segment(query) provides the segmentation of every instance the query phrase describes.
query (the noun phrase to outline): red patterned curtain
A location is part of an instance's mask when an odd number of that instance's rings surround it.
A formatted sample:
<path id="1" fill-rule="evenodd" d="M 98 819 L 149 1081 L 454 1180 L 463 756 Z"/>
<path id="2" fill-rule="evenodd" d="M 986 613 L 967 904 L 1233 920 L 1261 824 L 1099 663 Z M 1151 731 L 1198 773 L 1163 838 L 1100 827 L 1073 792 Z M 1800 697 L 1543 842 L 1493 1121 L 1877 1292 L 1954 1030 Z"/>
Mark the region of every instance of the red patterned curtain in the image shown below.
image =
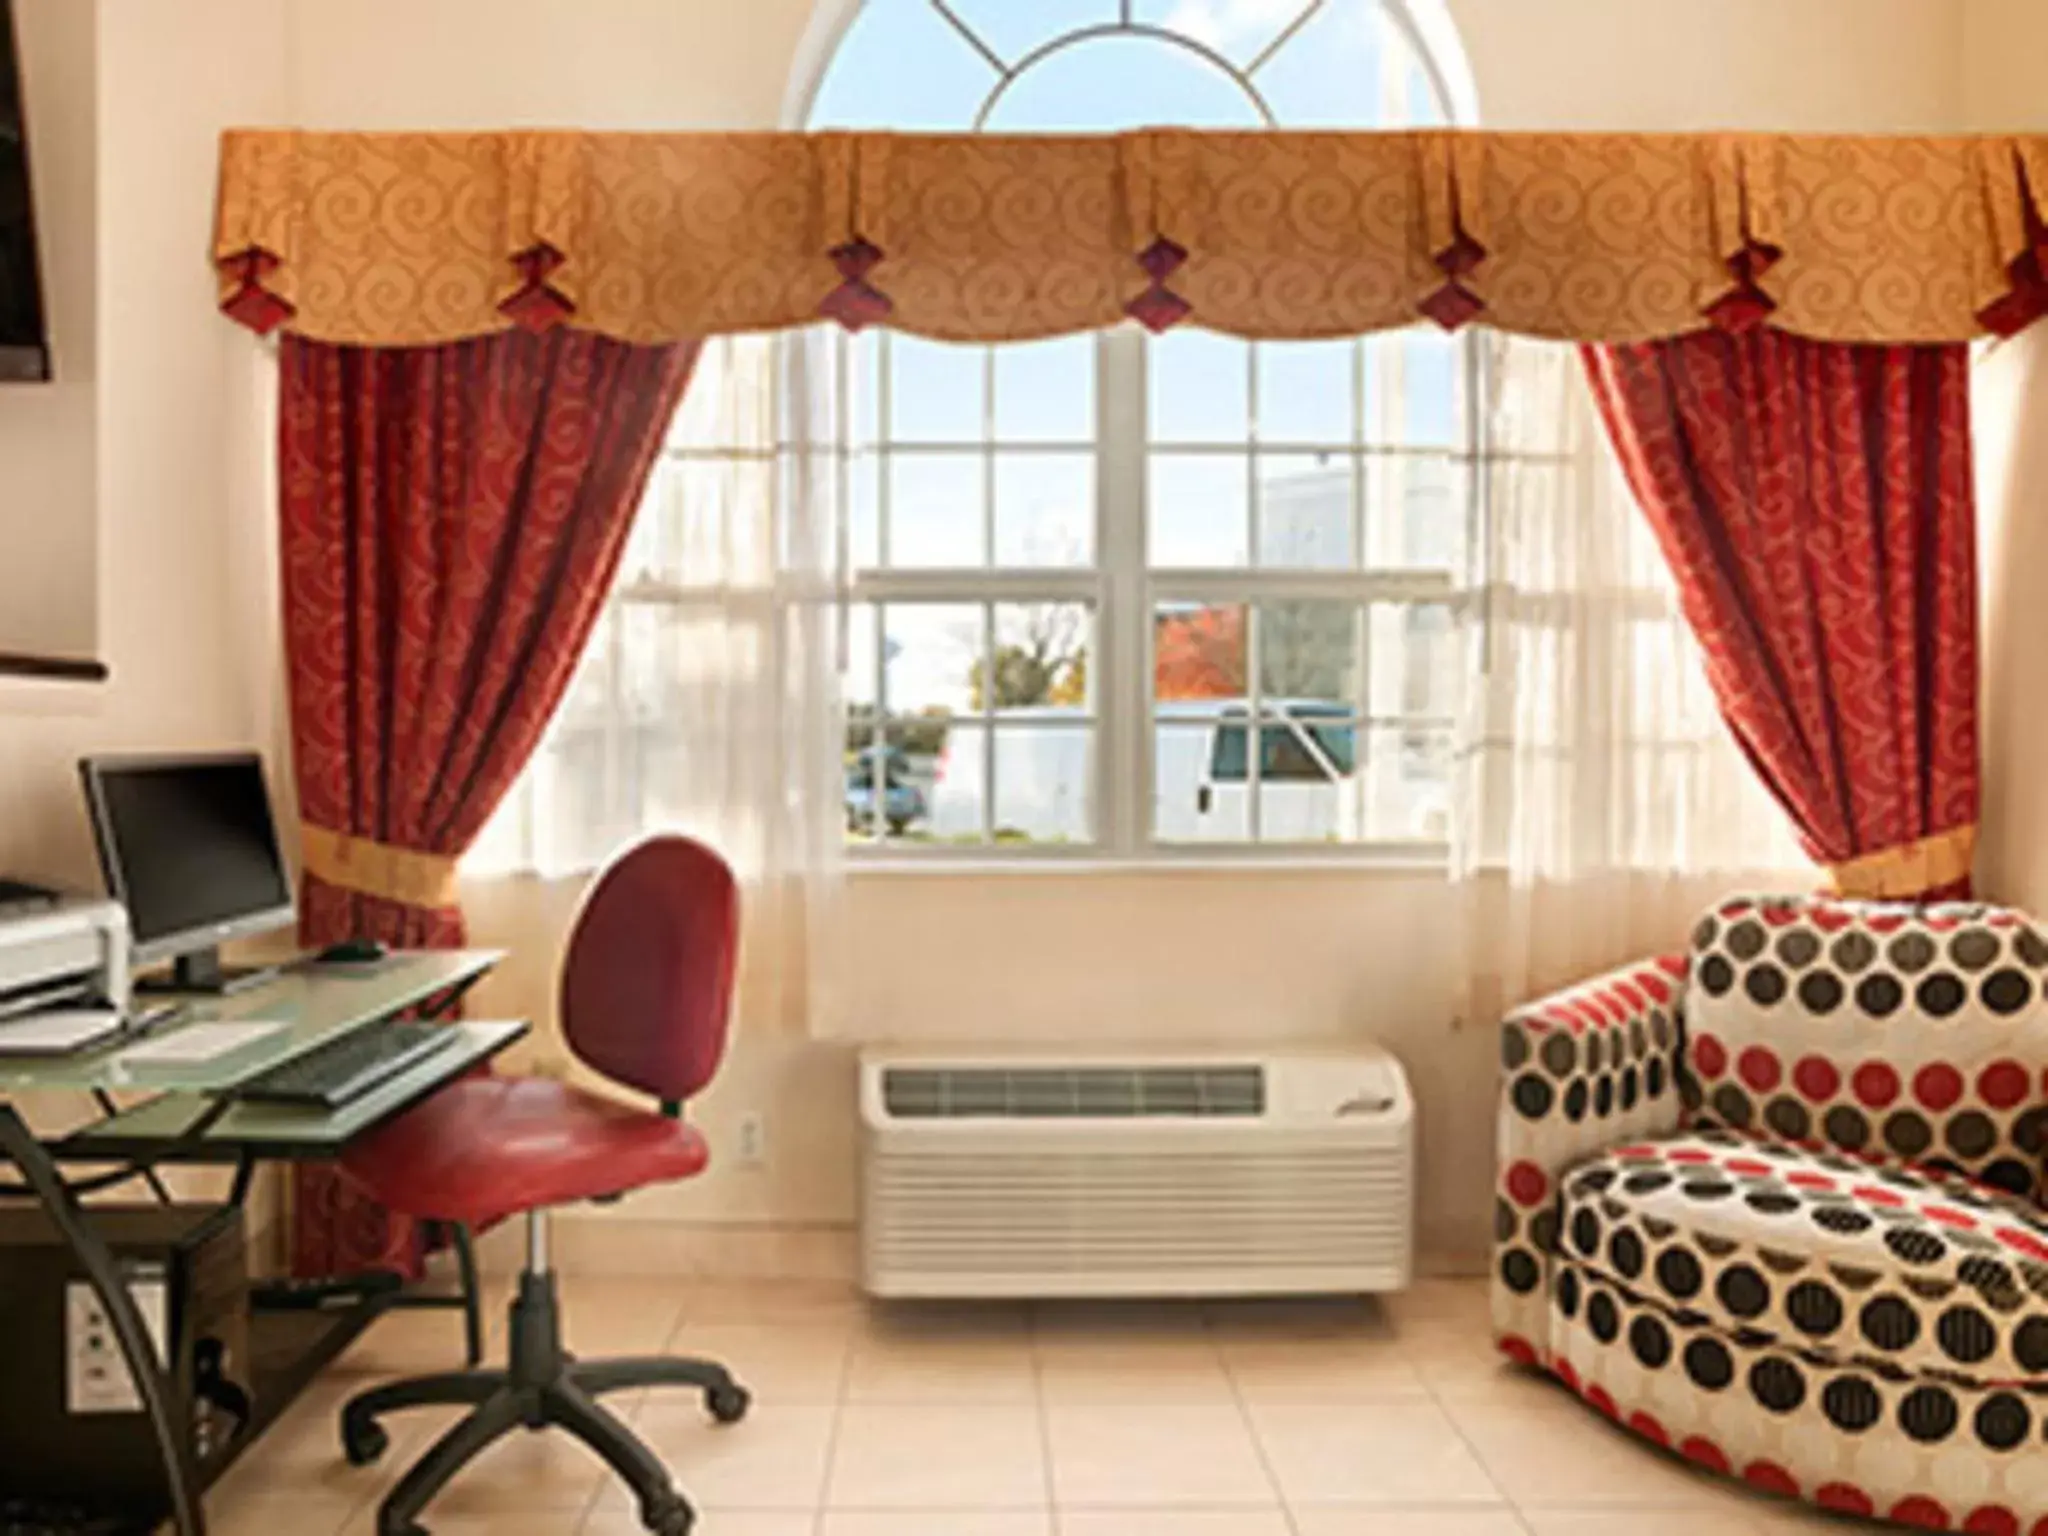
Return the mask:
<path id="1" fill-rule="evenodd" d="M 432 347 L 375 349 L 283 339 L 279 447 L 284 611 L 303 856 L 301 940 L 313 945 L 359 936 L 405 947 L 455 947 L 465 938 L 454 869 L 533 752 L 568 683 L 607 593 L 646 482 L 696 355 L 694 345 L 638 346 L 560 328 L 538 335 L 517 331 Z M 294 1186 L 293 1265 L 297 1274 L 336 1274 L 381 1267 L 418 1271 L 419 1235 L 324 1167 L 301 1166 Z"/>
<path id="2" fill-rule="evenodd" d="M 1966 349 L 1823 343 L 1760 328 L 1732 335 L 1715 329 L 1648 344 L 1584 348 L 1586 366 L 1620 459 L 1678 580 L 1686 616 L 1701 641 L 1715 695 L 1735 735 L 1840 891 L 1853 896 L 1935 899 L 1966 895 L 1979 806 L 1977 599 Z"/>

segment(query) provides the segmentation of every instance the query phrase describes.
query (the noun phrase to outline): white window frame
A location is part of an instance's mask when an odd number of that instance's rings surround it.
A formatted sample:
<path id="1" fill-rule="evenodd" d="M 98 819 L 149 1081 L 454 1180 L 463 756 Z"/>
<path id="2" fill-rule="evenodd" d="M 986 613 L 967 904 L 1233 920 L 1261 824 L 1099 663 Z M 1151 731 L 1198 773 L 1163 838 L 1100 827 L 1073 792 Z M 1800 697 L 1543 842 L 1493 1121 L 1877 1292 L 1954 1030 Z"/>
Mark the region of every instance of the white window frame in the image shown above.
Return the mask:
<path id="1" fill-rule="evenodd" d="M 1203 443 L 1154 443 L 1149 428 L 1148 337 L 1133 323 L 1095 334 L 1095 562 L 1088 567 L 858 568 L 848 571 L 844 595 L 849 606 L 920 602 L 982 608 L 982 663 L 994 657 L 991 616 L 996 603 L 1076 602 L 1091 608 L 1089 725 L 1094 734 L 1091 840 L 1077 843 L 1031 842 L 928 843 L 902 838 L 850 839 L 846 848 L 856 866 L 928 868 L 976 864 L 1353 864 L 1446 867 L 1450 839 L 1261 840 L 1260 749 L 1247 754 L 1248 836 L 1226 841 L 1161 840 L 1153 837 L 1155 613 L 1160 601 L 1257 605 L 1292 599 L 1441 606 L 1458 620 L 1470 590 L 1459 571 L 1370 567 L 1363 560 L 1369 499 L 1355 484 L 1352 505 L 1355 566 L 1344 569 L 1150 566 L 1149 456 L 1154 449 L 1245 457 L 1250 478 L 1248 552 L 1257 551 L 1258 461 L 1262 453 L 1330 452 L 1332 444 L 1263 439 L 1258 428 L 1256 352 L 1248 351 L 1249 436 Z M 1374 460 L 1410 452 L 1440 457 L 1463 468 L 1465 546 L 1473 549 L 1482 488 L 1476 341 L 1462 345 L 1460 442 L 1408 450 L 1367 430 L 1363 348 L 1355 353 L 1353 442 L 1346 448 L 1359 477 L 1369 476 Z M 984 353 L 984 426 L 978 442 L 900 442 L 890 436 L 887 348 L 879 364 L 878 449 L 886 453 L 974 449 L 984 454 L 984 538 L 993 555 L 995 506 L 991 485 L 996 450 L 1030 452 L 1034 445 L 995 438 L 992 349 Z M 1453 731 L 1450 717 L 1373 713 L 1354 717 L 1362 742 L 1378 727 Z M 982 755 L 984 828 L 994 827 L 994 734 Z M 876 494 L 881 557 L 888 558 L 890 498 L 886 458 Z M 1257 698 L 1257 623 L 1246 634 L 1247 691 Z M 871 693 L 881 701 L 887 660 L 878 645 Z M 981 725 L 996 730 L 993 700 L 985 690 Z M 1073 452 L 1075 444 L 1044 444 L 1047 452 Z M 1398 382 L 1380 397 L 1399 400 Z"/>

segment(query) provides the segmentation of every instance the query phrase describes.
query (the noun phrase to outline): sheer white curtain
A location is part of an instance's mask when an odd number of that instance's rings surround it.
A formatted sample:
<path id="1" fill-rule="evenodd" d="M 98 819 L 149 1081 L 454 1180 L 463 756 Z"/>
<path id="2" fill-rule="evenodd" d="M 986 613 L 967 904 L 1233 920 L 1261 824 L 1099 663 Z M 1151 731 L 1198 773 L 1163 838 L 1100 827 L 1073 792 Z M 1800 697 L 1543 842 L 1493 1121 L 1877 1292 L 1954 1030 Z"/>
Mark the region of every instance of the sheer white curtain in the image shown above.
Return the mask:
<path id="1" fill-rule="evenodd" d="M 839 583 L 844 473 L 841 340 L 821 329 L 789 336 L 725 337 L 707 343 L 643 505 L 609 605 L 574 684 L 522 784 L 465 866 L 465 875 L 517 872 L 567 876 L 599 867 L 617 848 L 651 831 L 683 831 L 721 850 L 743 881 L 742 993 L 748 1015 L 807 1027 L 828 1004 L 842 875 Z"/>
<path id="2" fill-rule="evenodd" d="M 1488 334 L 1480 385 L 1491 436 L 1481 500 L 1480 584 L 1466 613 L 1474 682 L 1460 763 L 1454 872 L 1466 922 L 1467 962 L 1462 1017 L 1486 1022 L 1513 1004 L 1634 958 L 1680 948 L 1695 916 L 1735 887 L 1810 888 L 1814 879 L 1789 827 L 1718 716 L 1666 567 L 1615 463 L 1574 347 Z"/>

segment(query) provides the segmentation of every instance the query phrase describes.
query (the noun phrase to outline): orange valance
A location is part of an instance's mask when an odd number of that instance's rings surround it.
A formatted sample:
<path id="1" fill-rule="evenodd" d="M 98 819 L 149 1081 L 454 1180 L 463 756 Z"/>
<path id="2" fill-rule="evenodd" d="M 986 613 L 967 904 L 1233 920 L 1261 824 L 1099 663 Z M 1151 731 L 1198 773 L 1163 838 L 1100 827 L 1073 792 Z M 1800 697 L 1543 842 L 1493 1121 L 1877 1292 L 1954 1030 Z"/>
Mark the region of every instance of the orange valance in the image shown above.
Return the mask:
<path id="1" fill-rule="evenodd" d="M 787 327 L 826 317 L 952 339 L 1014 339 L 1102 327 L 1132 315 L 1158 328 L 1182 319 L 1230 334 L 1279 338 L 1355 334 L 1429 319 L 1562 339 L 1618 343 L 1756 322 L 1828 341 L 1943 342 L 2017 330 L 2048 308 L 2048 137 L 1211 132 L 1160 130 L 1080 137 L 845 133 L 353 133 L 241 130 L 224 135 L 214 251 L 224 310 L 243 323 L 346 344 L 415 345 L 561 321 L 634 342 Z"/>

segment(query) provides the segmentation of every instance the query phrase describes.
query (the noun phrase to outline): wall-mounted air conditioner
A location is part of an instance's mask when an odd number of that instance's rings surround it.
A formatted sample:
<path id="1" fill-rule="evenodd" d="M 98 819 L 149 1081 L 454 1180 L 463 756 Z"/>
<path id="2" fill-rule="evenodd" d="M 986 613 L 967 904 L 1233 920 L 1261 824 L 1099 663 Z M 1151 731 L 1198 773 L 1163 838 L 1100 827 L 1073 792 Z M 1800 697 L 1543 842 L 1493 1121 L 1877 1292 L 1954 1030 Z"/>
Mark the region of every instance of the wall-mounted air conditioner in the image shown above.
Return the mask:
<path id="1" fill-rule="evenodd" d="M 861 1056 L 862 1244 L 865 1287 L 880 1297 L 1210 1296 L 1383 1291 L 1406 1286 L 1411 1274 L 1414 1194 L 1414 1106 L 1404 1073 L 1391 1054 L 1367 1046 L 1277 1051 L 873 1047 Z"/>

